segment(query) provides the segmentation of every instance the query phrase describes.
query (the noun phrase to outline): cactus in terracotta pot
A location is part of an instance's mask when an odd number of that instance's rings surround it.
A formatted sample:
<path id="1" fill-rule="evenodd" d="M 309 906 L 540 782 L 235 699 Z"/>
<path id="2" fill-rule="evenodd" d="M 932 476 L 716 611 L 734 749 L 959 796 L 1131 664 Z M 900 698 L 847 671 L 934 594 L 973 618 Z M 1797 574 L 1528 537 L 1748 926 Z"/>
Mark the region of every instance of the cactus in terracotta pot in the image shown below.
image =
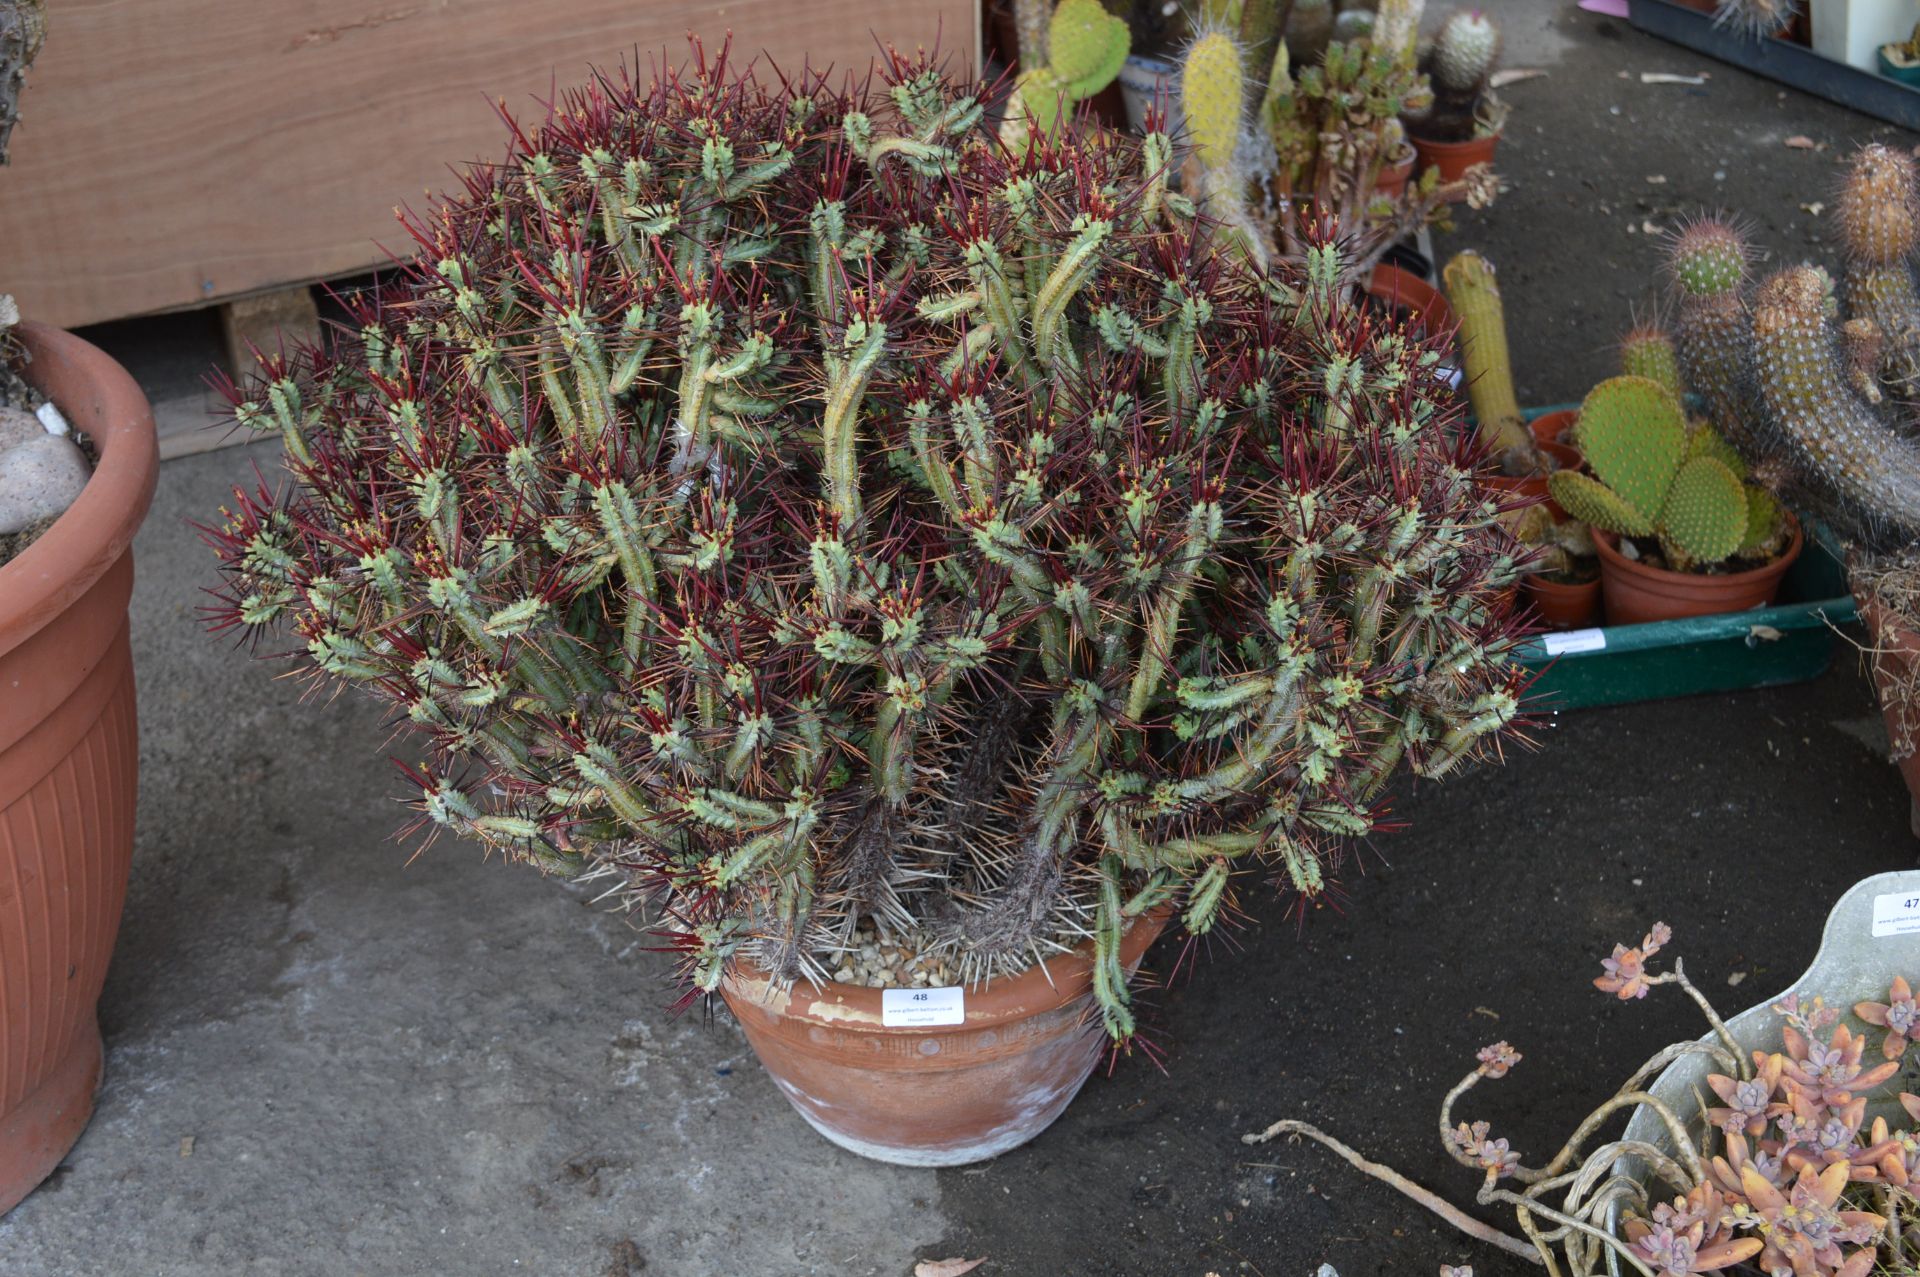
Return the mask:
<path id="1" fill-rule="evenodd" d="M 285 634 L 309 674 L 379 695 L 427 747 L 410 785 L 420 821 L 549 869 L 596 874 L 653 916 L 698 992 L 744 961 L 782 984 L 826 977 L 859 927 L 878 921 L 978 981 L 1088 941 L 1105 1029 L 1124 1040 L 1134 1024 L 1118 945 L 1131 918 L 1167 908 L 1204 933 L 1256 875 L 1310 895 L 1327 889 L 1348 841 L 1374 828 L 1379 789 L 1401 768 L 1440 776 L 1495 742 L 1517 709 L 1508 599 L 1522 553 L 1477 485 L 1430 348 L 1370 321 L 1340 296 L 1340 249 L 1323 239 L 1302 268 L 1258 277 L 1206 248 L 1164 197 L 1166 141 L 1076 137 L 1011 152 L 978 134 L 979 94 L 896 57 L 882 97 L 847 98 L 816 77 L 771 90 L 713 60 L 644 88 L 585 87 L 410 225 L 423 249 L 327 348 L 278 359 L 233 394 L 238 422 L 283 438 L 292 488 L 240 492 L 210 535 L 223 569 L 221 625 Z"/>
<path id="2" fill-rule="evenodd" d="M 1500 134 L 1508 109 L 1492 90 L 1491 83 L 1501 44 L 1501 32 L 1485 11 L 1461 9 L 1447 15 L 1435 36 L 1425 64 L 1433 86 L 1432 109 L 1418 113 L 1417 134 L 1424 140 L 1447 143 Z"/>

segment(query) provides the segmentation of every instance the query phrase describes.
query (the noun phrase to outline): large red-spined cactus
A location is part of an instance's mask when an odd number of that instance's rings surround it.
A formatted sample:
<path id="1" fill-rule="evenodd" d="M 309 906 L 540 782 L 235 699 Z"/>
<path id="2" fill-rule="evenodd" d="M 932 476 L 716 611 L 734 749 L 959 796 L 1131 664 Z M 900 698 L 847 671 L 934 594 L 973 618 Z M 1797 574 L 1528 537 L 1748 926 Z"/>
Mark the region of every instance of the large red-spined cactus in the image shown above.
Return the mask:
<path id="1" fill-rule="evenodd" d="M 537 863 L 603 872 L 658 907 L 700 989 L 740 955 L 790 979 L 814 975 L 866 914 L 955 952 L 970 976 L 1008 970 L 1091 934 L 1108 1030 L 1132 1032 L 1117 940 L 1130 915 L 1171 904 L 1195 932 L 1213 926 L 1250 870 L 1317 893 L 1347 841 L 1374 828 L 1381 788 L 1402 764 L 1435 776 L 1495 741 L 1516 712 L 1508 600 L 1519 553 L 1480 486 L 1432 351 L 1344 301 L 1338 249 L 1316 244 L 1301 276 L 1261 279 L 1208 252 L 1162 200 L 1167 140 L 1040 136 L 1011 153 L 978 128 L 977 99 L 902 58 L 887 66 L 885 95 L 838 91 L 814 77 L 768 87 L 728 73 L 724 56 L 645 87 L 608 79 L 562 97 L 548 120 L 413 224 L 423 252 L 332 347 L 278 363 L 234 397 L 240 422 L 283 434 L 292 488 L 241 494 L 212 539 L 225 572 L 216 623 L 292 631 L 310 668 L 385 696 L 432 746 L 415 775 L 424 818 Z"/>

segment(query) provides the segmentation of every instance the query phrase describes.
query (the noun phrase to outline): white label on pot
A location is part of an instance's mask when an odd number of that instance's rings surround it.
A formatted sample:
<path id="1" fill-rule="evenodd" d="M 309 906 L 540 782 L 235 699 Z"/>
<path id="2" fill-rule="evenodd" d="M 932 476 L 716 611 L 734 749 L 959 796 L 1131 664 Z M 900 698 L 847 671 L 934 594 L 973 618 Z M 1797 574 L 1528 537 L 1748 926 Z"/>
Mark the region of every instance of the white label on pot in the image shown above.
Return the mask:
<path id="1" fill-rule="evenodd" d="M 1542 635 L 1542 645 L 1548 656 L 1603 650 L 1606 646 L 1605 630 L 1598 628 L 1588 628 Z"/>
<path id="2" fill-rule="evenodd" d="M 882 991 L 883 1026 L 888 1027 L 925 1027 L 959 1025 L 964 1022 L 964 989 L 960 987 L 939 988 L 887 988 Z"/>
<path id="3" fill-rule="evenodd" d="M 1872 936 L 1876 938 L 1914 934 L 1920 934 L 1920 893 L 1906 892 L 1876 894 L 1872 917 Z"/>

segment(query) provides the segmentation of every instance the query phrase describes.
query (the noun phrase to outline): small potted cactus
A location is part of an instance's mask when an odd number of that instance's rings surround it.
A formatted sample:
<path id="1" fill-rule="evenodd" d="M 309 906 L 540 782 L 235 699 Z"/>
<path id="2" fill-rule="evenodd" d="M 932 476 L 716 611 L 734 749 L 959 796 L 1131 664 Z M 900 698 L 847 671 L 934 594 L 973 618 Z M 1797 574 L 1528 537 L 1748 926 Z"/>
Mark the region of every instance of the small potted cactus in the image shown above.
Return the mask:
<path id="1" fill-rule="evenodd" d="M 292 635 L 288 656 L 315 677 L 379 695 L 426 746 L 410 786 L 420 820 L 547 870 L 598 877 L 678 952 L 688 997 L 723 997 L 783 1092 L 829 1138 L 869 1156 L 929 1166 L 986 1157 L 1032 1137 L 1062 1110 L 1108 1044 L 1134 1035 L 1129 972 L 1163 926 L 1207 933 L 1256 876 L 1320 893 L 1399 769 L 1442 776 L 1496 742 L 1518 708 L 1510 598 L 1523 552 L 1479 486 L 1432 349 L 1343 302 L 1340 248 L 1323 238 L 1302 270 L 1249 273 L 1165 189 L 1171 140 L 1060 132 L 1045 146 L 1006 147 L 981 127 L 980 90 L 949 87 L 925 62 L 888 58 L 885 95 L 852 96 L 813 76 L 771 89 L 711 58 L 643 87 L 604 79 L 576 92 L 411 226 L 424 251 L 324 347 L 273 360 L 233 395 L 237 422 L 283 438 L 290 488 L 239 492 L 211 537 L 223 572 L 219 625 Z"/>
<path id="2" fill-rule="evenodd" d="M 1705 422 L 1690 424 L 1672 389 L 1648 377 L 1618 376 L 1596 386 L 1582 403 L 1573 435 L 1590 472 L 1560 471 L 1548 480 L 1553 498 L 1573 517 L 1592 528 L 1601 566 L 1605 612 L 1610 624 L 1629 624 L 1743 610 L 1773 602 L 1782 576 L 1799 553 L 1802 540 L 1797 524 L 1760 488 L 1746 482 L 1743 460 Z"/>
<path id="3" fill-rule="evenodd" d="M 1432 84 L 1431 106 L 1408 113 L 1407 129 L 1421 165 L 1436 168 L 1442 181 L 1456 181 L 1475 165 L 1492 163 L 1509 108 L 1490 88 L 1500 46 L 1500 31 L 1489 15 L 1478 9 L 1453 11 L 1446 17 L 1435 37 L 1424 65 Z"/>
<path id="4" fill-rule="evenodd" d="M 1890 42 L 1879 46 L 1877 53 L 1877 64 L 1882 75 L 1913 87 L 1920 87 L 1920 22 L 1917 22 L 1906 40 Z"/>

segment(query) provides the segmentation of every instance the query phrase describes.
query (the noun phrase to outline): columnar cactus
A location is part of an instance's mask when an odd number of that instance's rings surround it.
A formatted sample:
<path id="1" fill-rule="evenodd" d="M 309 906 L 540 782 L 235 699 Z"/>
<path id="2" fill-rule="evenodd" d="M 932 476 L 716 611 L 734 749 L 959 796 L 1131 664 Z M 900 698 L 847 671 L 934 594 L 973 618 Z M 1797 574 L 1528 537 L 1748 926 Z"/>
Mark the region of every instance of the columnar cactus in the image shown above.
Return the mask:
<path id="1" fill-rule="evenodd" d="M 1538 447 L 1520 411 L 1513 381 L 1504 308 L 1493 265 L 1479 254 L 1470 250 L 1458 254 L 1443 267 L 1442 280 L 1449 304 L 1455 312 L 1470 402 L 1477 422 L 1477 432 L 1487 448 L 1499 458 L 1503 470 L 1511 474 L 1539 473 L 1544 469 Z"/>
<path id="2" fill-rule="evenodd" d="M 1846 256 L 1841 288 L 1843 302 L 1853 319 L 1869 321 L 1880 330 L 1880 373 L 1890 381 L 1905 383 L 1920 377 L 1920 303 L 1909 261 L 1920 235 L 1920 197 L 1915 194 L 1915 161 L 1908 153 L 1880 144 L 1870 144 L 1857 151 L 1843 180 L 1835 212 Z"/>
<path id="3" fill-rule="evenodd" d="M 382 696 L 430 748 L 411 775 L 421 820 L 547 867 L 607 875 L 674 939 L 696 990 L 747 960 L 783 979 L 820 978 L 862 918 L 877 917 L 984 978 L 1091 936 L 1097 997 L 1115 1038 L 1133 1030 L 1118 942 L 1130 917 L 1166 906 L 1204 933 L 1256 871 L 1309 895 L 1325 889 L 1347 841 L 1374 828 L 1380 789 L 1400 766 L 1440 776 L 1496 739 L 1517 708 L 1508 601 L 1521 554 L 1475 475 L 1432 350 L 1344 303 L 1339 249 L 1323 238 L 1302 270 L 1257 277 L 1204 247 L 1165 199 L 1167 141 L 1072 137 L 1010 151 L 978 132 L 979 96 L 946 87 L 924 63 L 890 60 L 885 98 L 855 99 L 810 76 L 767 91 L 719 58 L 642 88 L 607 79 L 575 92 L 410 227 L 424 249 L 328 348 L 276 359 L 234 396 L 236 420 L 282 438 L 292 490 L 239 492 L 211 540 L 225 576 L 218 625 L 291 633 L 304 669 Z"/>
<path id="4" fill-rule="evenodd" d="M 1574 436 L 1594 474 L 1560 471 L 1549 478 L 1551 494 L 1571 516 L 1592 527 L 1626 536 L 1656 536 L 1671 567 L 1680 570 L 1720 562 L 1735 554 L 1755 552 L 1774 532 L 1769 504 L 1751 497 L 1725 445 L 1706 428 L 1690 429 L 1680 405 L 1667 388 L 1648 378 L 1621 376 L 1598 384 L 1582 403 Z"/>
<path id="5" fill-rule="evenodd" d="M 1750 253 L 1745 237 L 1733 223 L 1720 217 L 1702 217 L 1685 226 L 1673 239 L 1667 265 L 1678 300 L 1673 321 L 1682 381 L 1702 398 L 1714 428 L 1736 444 L 1745 444 L 1754 412 L 1751 397 L 1751 346 L 1747 320 L 1745 290 Z"/>
<path id="6" fill-rule="evenodd" d="M 1907 549 L 1920 535 L 1920 447 L 1881 419 L 1850 384 L 1838 361 L 1831 323 L 1830 282 L 1819 269 L 1804 265 L 1785 269 L 1767 280 L 1755 295 L 1751 324 L 1756 382 L 1765 411 L 1758 446 L 1768 455 L 1785 461 L 1796 494 L 1868 550 Z"/>

